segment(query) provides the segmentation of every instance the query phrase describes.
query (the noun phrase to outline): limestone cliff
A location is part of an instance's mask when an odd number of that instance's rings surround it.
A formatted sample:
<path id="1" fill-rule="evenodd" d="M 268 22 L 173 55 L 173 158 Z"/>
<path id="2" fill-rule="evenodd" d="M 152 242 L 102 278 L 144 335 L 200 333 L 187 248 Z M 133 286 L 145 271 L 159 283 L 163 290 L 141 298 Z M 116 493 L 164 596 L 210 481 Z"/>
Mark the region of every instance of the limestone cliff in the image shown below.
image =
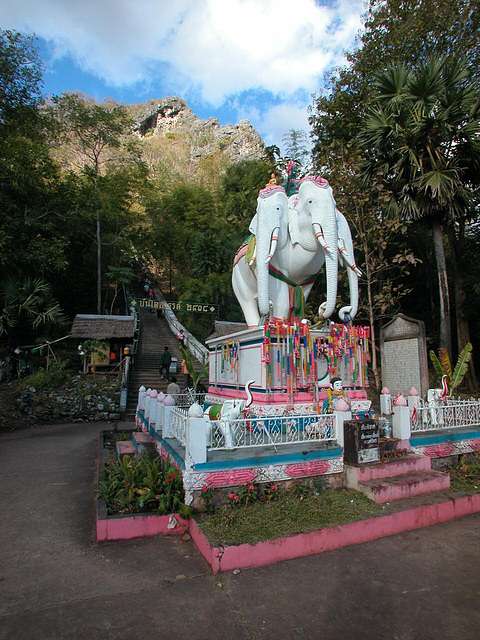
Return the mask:
<path id="1" fill-rule="evenodd" d="M 141 139 L 147 139 L 153 137 L 162 137 L 169 141 L 179 143 L 189 157 L 190 162 L 197 163 L 211 156 L 221 154 L 226 164 L 242 160 L 261 159 L 265 158 L 265 146 L 261 137 L 247 120 L 240 120 L 236 125 L 220 125 L 217 119 L 211 118 L 204 120 L 197 118 L 183 99 L 173 96 L 152 101 L 134 117 L 133 133 Z"/>

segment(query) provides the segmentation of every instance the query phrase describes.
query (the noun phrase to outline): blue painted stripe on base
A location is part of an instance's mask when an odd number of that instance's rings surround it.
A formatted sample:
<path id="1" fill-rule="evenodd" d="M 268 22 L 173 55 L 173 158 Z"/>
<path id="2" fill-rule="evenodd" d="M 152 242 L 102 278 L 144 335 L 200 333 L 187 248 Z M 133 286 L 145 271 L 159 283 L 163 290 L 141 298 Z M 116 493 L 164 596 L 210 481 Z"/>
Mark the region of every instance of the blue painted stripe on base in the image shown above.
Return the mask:
<path id="1" fill-rule="evenodd" d="M 234 468 L 243 468 L 247 467 L 286 464 L 341 457 L 344 449 L 340 448 L 295 454 L 283 454 L 264 457 L 254 457 L 236 460 L 201 463 L 195 465 L 195 471 L 222 470 Z"/>
<path id="2" fill-rule="evenodd" d="M 480 430 L 457 433 L 448 433 L 437 435 L 432 435 L 412 436 L 410 439 L 411 446 L 426 446 L 448 442 L 456 442 L 476 439 L 480 438 Z"/>
<path id="3" fill-rule="evenodd" d="M 177 452 L 157 433 L 153 428 L 149 427 L 149 432 L 152 437 L 160 442 L 160 443 L 170 456 L 172 458 L 175 460 L 181 469 L 185 469 L 185 462 Z"/>

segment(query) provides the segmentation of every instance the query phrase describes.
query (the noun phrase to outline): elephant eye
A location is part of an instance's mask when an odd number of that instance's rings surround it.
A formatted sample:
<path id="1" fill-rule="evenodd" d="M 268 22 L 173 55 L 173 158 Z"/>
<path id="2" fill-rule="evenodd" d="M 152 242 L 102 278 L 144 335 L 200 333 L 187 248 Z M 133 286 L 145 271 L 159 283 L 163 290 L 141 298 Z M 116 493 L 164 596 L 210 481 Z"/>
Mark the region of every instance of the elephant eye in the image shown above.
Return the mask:
<path id="1" fill-rule="evenodd" d="M 277 207 L 276 210 L 279 211 L 280 211 L 280 207 Z"/>
<path id="2" fill-rule="evenodd" d="M 311 200 L 309 200 L 308 203 L 311 204 L 314 202 Z"/>

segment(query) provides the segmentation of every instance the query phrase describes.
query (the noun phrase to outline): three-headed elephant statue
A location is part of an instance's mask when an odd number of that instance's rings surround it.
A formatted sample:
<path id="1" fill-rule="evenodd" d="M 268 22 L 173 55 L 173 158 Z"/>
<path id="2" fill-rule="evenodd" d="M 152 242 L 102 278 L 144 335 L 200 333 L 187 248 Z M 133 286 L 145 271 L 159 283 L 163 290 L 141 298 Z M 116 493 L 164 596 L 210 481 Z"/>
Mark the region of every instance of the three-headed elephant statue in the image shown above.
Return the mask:
<path id="1" fill-rule="evenodd" d="M 240 247 L 235 257 L 232 278 L 233 288 L 249 326 L 258 326 L 270 316 L 289 319 L 304 317 L 304 304 L 321 269 L 325 266 L 326 276 L 326 300 L 321 303 L 318 312 L 321 319 L 329 319 L 335 308 L 337 295 L 338 263 L 347 267 L 350 295 L 350 303 L 339 310 L 341 320 L 354 318 L 358 308 L 358 278 L 361 273 L 354 261 L 352 237 L 346 219 L 336 208 L 332 190 L 327 181 L 321 178 L 306 177 L 300 183 L 298 194 L 288 197 L 281 186 L 268 186 L 259 193 L 256 212 L 249 229 L 256 239 Z"/>

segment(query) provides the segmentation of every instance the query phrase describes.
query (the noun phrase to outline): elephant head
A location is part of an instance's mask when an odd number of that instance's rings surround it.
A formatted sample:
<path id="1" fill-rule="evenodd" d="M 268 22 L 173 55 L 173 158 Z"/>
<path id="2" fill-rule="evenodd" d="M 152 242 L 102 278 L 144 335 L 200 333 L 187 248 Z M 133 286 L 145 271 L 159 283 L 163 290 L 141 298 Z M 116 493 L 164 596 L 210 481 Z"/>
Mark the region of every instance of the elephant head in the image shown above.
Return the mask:
<path id="1" fill-rule="evenodd" d="M 278 247 L 284 247 L 287 240 L 287 223 L 288 199 L 282 186 L 273 186 L 261 190 L 257 202 L 257 210 L 250 226 L 250 231 L 256 235 L 256 246 L 255 250 L 256 260 L 256 269 L 258 304 L 259 313 L 261 318 L 267 317 L 270 312 L 269 281 L 269 263 Z"/>
<path id="2" fill-rule="evenodd" d="M 329 318 L 335 309 L 337 290 L 338 266 L 338 231 L 335 202 L 332 190 L 327 181 L 319 177 L 306 177 L 300 183 L 296 204 L 298 232 L 298 242 L 308 251 L 314 251 L 323 250 L 325 259 L 327 291 L 327 300 L 319 306 L 319 316 L 324 319 Z"/>

